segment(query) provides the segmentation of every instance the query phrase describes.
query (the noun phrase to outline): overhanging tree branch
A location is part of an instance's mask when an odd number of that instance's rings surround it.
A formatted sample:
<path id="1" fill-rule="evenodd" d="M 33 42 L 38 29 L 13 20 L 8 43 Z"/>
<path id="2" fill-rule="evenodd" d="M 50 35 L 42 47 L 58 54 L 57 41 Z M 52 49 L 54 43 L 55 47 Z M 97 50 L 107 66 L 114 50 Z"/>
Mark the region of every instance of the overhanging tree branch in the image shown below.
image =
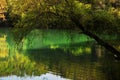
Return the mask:
<path id="1" fill-rule="evenodd" d="M 70 15 L 69 16 L 72 22 L 74 22 L 77 27 L 81 30 L 82 30 L 82 34 L 83 32 L 86 36 L 87 35 L 92 38 L 96 40 L 100 45 L 104 47 L 108 50 L 110 51 L 115 55 L 117 56 L 114 56 L 118 59 L 120 59 L 120 52 L 115 48 L 107 42 L 106 42 L 102 39 L 93 33 L 88 30 L 84 28 L 82 24 L 81 25 L 78 19 L 77 20 L 78 16 L 77 15 L 73 15 L 75 14 L 71 11 Z M 57 13 L 57 14 L 52 12 L 48 12 L 57 16 L 63 17 L 67 17 L 62 15 L 61 15 Z M 77 17 L 77 18 L 76 19 L 76 17 Z"/>
<path id="2" fill-rule="evenodd" d="M 74 22 L 77 27 L 81 30 L 83 31 L 83 33 L 96 40 L 97 42 L 108 50 L 110 51 L 115 55 L 117 56 L 114 56 L 118 59 L 120 59 L 120 52 L 115 48 L 111 45 L 100 38 L 96 35 L 85 28 L 84 27 L 81 23 L 80 25 L 79 19 L 78 15 L 79 17 L 79 13 L 77 16 L 73 11 L 73 9 L 70 4 L 68 0 L 65 0 L 65 1 L 69 8 L 70 7 L 71 8 L 68 14 L 72 22 Z"/>
<path id="3" fill-rule="evenodd" d="M 80 24 L 79 20 L 76 19 L 74 14 L 72 14 L 71 17 L 71 19 L 76 25 L 77 26 L 83 31 L 83 33 L 96 40 L 100 45 L 104 47 L 108 50 L 110 51 L 115 55 L 116 59 L 120 59 L 120 52 L 115 48 L 111 45 L 103 40 L 93 33 L 83 27 L 82 24 Z M 77 16 L 76 15 L 76 17 L 77 17 Z"/>

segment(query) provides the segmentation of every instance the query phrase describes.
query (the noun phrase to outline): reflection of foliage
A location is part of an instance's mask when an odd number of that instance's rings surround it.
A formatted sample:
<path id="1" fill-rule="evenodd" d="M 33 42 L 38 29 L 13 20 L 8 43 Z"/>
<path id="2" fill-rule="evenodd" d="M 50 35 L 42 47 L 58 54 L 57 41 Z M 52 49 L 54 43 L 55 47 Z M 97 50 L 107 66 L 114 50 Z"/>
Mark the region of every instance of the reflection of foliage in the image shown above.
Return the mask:
<path id="1" fill-rule="evenodd" d="M 52 66 L 52 70 L 54 70 L 54 72 L 61 72 L 58 74 L 60 74 L 65 77 L 67 77 L 73 80 L 97 80 L 95 79 L 99 80 L 103 79 L 101 80 L 106 80 L 106 76 L 105 78 L 104 73 L 100 72 L 100 70 L 96 68 L 99 68 L 100 65 L 99 64 L 95 64 L 95 63 L 92 65 L 88 63 L 84 62 L 83 64 L 74 63 L 68 62 L 62 62 L 58 64 L 60 65 L 59 66 L 55 65 Z"/>
<path id="2" fill-rule="evenodd" d="M 105 56 L 105 57 L 101 59 L 101 63 L 104 67 L 101 66 L 102 72 L 106 73 L 105 74 L 105 76 L 109 76 L 108 79 L 109 80 L 119 80 L 120 78 L 119 74 L 120 76 L 120 61 L 114 61 L 112 56 L 108 55 L 110 56 Z"/>
<path id="3" fill-rule="evenodd" d="M 92 48 L 93 42 L 91 41 L 87 41 L 89 42 L 81 42 L 76 44 L 72 44 L 68 46 L 60 47 L 58 48 L 60 48 L 66 52 L 68 52 L 73 55 L 76 56 L 84 55 L 88 55 L 91 54 L 93 49 Z M 88 47 L 88 45 L 89 45 L 89 46 Z"/>
<path id="4" fill-rule="evenodd" d="M 55 74 L 60 75 L 63 77 L 64 77 L 76 80 L 107 80 L 108 76 L 110 76 L 117 80 L 119 80 L 119 73 L 120 75 L 119 68 L 119 62 L 113 62 L 111 65 L 111 61 L 110 58 L 107 59 L 109 63 L 110 64 L 106 64 L 106 57 L 105 60 L 103 59 L 100 60 L 100 58 L 97 62 L 95 61 L 91 62 L 91 55 L 83 56 L 84 55 L 79 56 L 73 55 L 63 51 L 64 50 L 58 49 L 53 49 L 55 50 L 47 49 L 41 49 L 40 51 L 38 50 L 33 50 L 28 51 L 28 54 L 22 55 L 24 54 L 17 53 L 13 56 L 8 59 L 9 60 L 4 61 L 0 61 L 0 75 L 8 75 L 12 74 L 19 75 L 24 75 L 24 73 L 28 73 L 26 74 L 31 75 L 34 71 L 34 75 L 39 75 L 47 72 L 48 71 L 52 71 L 54 75 Z M 83 48 L 83 49 L 87 51 L 88 50 L 89 52 L 89 48 L 87 47 L 84 49 L 83 47 L 80 47 L 81 49 Z M 110 79 L 108 80 L 112 80 L 114 79 Z M 94 58 L 93 56 L 92 58 Z M 102 71 L 103 69 L 103 73 Z"/>
<path id="5" fill-rule="evenodd" d="M 32 51 L 31 49 L 28 53 L 28 54 L 30 58 L 31 59 L 32 59 L 39 63 L 43 63 L 47 65 L 45 67 L 49 68 L 47 69 L 58 75 L 62 75 L 60 76 L 68 78 L 75 80 L 99 80 L 103 79 L 101 80 L 106 80 L 106 76 L 105 78 L 104 73 L 100 72 L 100 70 L 98 68 L 101 66 L 98 62 L 98 64 L 91 62 L 90 55 L 88 56 L 76 56 L 72 54 L 62 51 L 64 50 L 56 49 L 53 50 L 49 49 L 41 49 L 40 51 L 34 50 Z"/>
<path id="6" fill-rule="evenodd" d="M 89 47 L 78 47 L 80 48 L 71 49 L 70 52 L 75 55 L 79 55 L 90 54 L 91 52 L 91 48 Z"/>
<path id="7" fill-rule="evenodd" d="M 13 74 L 20 75 L 24 75 L 25 73 L 31 75 L 32 75 L 33 72 L 37 72 L 38 73 L 39 71 L 39 74 L 47 72 L 44 70 L 43 71 L 42 64 L 40 69 L 36 68 L 40 66 L 37 66 L 37 64 L 29 59 L 28 57 L 22 54 L 16 53 L 15 55 L 9 58 L 7 59 L 9 60 L 4 61 L 0 61 L 0 73 L 1 71 L 0 75 L 7 75 L 5 74 L 9 75 Z"/>
<path id="8" fill-rule="evenodd" d="M 110 61 L 114 61 L 112 57 L 112 59 L 110 58 L 106 58 L 106 57 L 99 59 L 94 60 L 96 61 L 91 61 L 96 57 L 94 57 L 90 55 L 83 55 L 77 56 L 64 51 L 60 49 L 53 49 L 55 50 L 47 49 L 42 49 L 40 50 L 32 50 L 28 51 L 28 54 L 30 58 L 31 59 L 37 62 L 39 63 L 37 64 L 41 63 L 45 64 L 44 69 L 46 69 L 52 71 L 52 72 L 57 74 L 58 75 L 62 75 L 60 76 L 65 77 L 75 80 L 111 80 L 116 79 L 114 80 L 119 80 L 120 76 L 118 75 L 120 74 L 119 69 L 120 65 L 119 62 L 112 62 Z M 109 56 L 111 55 L 106 55 Z"/>

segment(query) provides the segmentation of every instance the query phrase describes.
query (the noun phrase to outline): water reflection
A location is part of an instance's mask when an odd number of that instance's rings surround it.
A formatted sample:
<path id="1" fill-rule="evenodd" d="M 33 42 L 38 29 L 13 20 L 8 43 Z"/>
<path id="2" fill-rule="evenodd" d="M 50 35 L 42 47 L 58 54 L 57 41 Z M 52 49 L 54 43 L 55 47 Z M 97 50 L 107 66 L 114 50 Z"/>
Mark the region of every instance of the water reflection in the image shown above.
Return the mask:
<path id="1" fill-rule="evenodd" d="M 10 55 L 11 56 L 3 57 L 1 59 L 1 55 L 0 58 L 0 76 L 8 76 L 6 77 L 0 77 L 0 79 L 6 79 L 8 80 L 14 78 L 17 80 L 20 79 L 29 79 L 34 80 L 34 79 L 38 80 L 40 79 L 45 80 L 43 79 L 59 80 L 65 79 L 80 80 L 120 80 L 120 62 L 115 60 L 112 54 L 108 51 L 104 49 L 104 48 L 97 44 L 93 41 L 87 41 L 87 38 L 81 37 L 83 38 L 78 40 L 79 35 L 75 36 L 75 34 L 73 34 L 68 35 L 68 33 L 61 32 L 57 34 L 54 33 L 56 32 L 47 32 L 46 30 L 47 34 L 42 34 L 46 32 L 41 32 L 37 30 L 36 32 L 33 32 L 26 37 L 26 39 L 17 47 L 21 46 L 19 50 L 20 51 L 13 50 L 14 46 L 12 46 L 14 42 L 13 43 L 11 39 L 8 40 L 8 39 L 5 41 L 9 43 Z M 5 54 L 1 53 L 0 53 L 2 56 Z M 30 76 L 26 76 L 23 74 L 26 74 Z M 50 70 L 53 73 L 49 73 Z M 15 76 L 9 76 L 11 75 L 17 75 Z M 86 42 L 82 42 L 85 40 L 86 40 Z M 55 36 L 51 36 L 55 34 Z M 74 39 L 72 36 L 74 35 Z M 53 37 L 55 37 L 54 39 L 53 41 Z M 43 75 L 44 77 L 44 78 L 42 77 Z M 54 34 L 49 34 L 52 33 Z"/>
<path id="2" fill-rule="evenodd" d="M 6 39 L 7 35 L 3 34 L 0 34 L 0 58 L 3 58 L 8 57 L 9 50 L 8 47 L 8 42 L 7 44 Z"/>
<path id="3" fill-rule="evenodd" d="M 39 63 L 43 63 L 45 64 L 44 68 L 55 73 L 55 74 L 60 75 L 67 78 L 75 80 L 97 80 L 95 79 L 99 80 L 103 79 L 103 80 L 105 79 L 106 80 L 104 73 L 100 72 L 102 71 L 97 68 L 100 68 L 102 65 L 98 63 L 97 62 L 92 60 L 93 57 L 87 54 L 80 55 L 74 56 L 73 54 L 66 52 L 62 51 L 64 50 L 59 49 L 53 50 L 49 49 L 45 50 L 47 49 L 44 49 L 40 50 L 28 50 L 29 55 L 30 59 L 31 59 L 35 60 L 39 65 Z"/>
<path id="4" fill-rule="evenodd" d="M 105 55 L 105 50 L 103 54 L 102 52 L 102 57 L 98 55 L 96 55 L 97 53 L 101 54 L 99 49 L 102 49 L 101 47 L 97 47 L 99 48 L 98 50 L 97 48 L 93 50 L 89 47 L 92 51 L 89 53 L 84 53 L 86 49 L 85 48 L 81 48 L 81 46 L 79 46 L 77 50 L 76 48 L 76 51 L 77 51 L 80 47 L 82 51 L 83 49 L 83 53 L 80 53 L 80 55 L 75 55 L 71 52 L 74 50 L 75 50 L 74 48 L 72 48 L 64 50 L 63 48 L 49 49 L 48 48 L 42 49 L 26 50 L 24 54 L 16 52 L 16 54 L 15 55 L 0 61 L 0 75 L 2 76 L 6 76 L 13 75 L 24 76 L 24 74 L 31 75 L 31 76 L 34 75 L 34 76 L 32 79 L 29 75 L 27 78 L 29 79 L 30 77 L 32 80 L 38 76 L 49 72 L 49 71 L 53 72 L 54 75 L 58 75 L 65 78 L 75 80 L 114 80 L 119 80 L 120 78 L 120 62 L 115 62 L 114 58 L 109 54 Z M 59 80 L 57 79 L 53 79 L 55 78 L 54 76 L 52 80 Z M 91 53 L 95 50 L 96 53 Z M 9 78 L 11 77 L 7 77 L 5 78 Z M 62 80 L 61 77 L 60 80 Z M 18 78 L 17 76 L 15 77 Z M 89 52 L 89 50 L 87 51 Z"/>

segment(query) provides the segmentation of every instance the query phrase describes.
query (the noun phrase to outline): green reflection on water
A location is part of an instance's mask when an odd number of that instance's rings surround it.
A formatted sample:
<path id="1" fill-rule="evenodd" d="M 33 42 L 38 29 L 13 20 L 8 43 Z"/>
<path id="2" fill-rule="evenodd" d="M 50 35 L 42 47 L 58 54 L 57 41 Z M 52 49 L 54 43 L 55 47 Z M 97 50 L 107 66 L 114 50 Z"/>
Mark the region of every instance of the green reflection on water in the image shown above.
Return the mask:
<path id="1" fill-rule="evenodd" d="M 62 31 L 58 33 L 56 32 L 58 31 L 52 32 L 54 31 L 46 31 L 46 32 L 38 30 L 36 30 L 32 32 L 24 39 L 23 38 L 23 42 L 21 42 L 20 46 L 22 46 L 23 51 L 17 52 L 19 51 L 14 51 L 14 47 L 13 42 L 11 39 L 7 40 L 9 44 L 10 52 L 10 54 L 13 54 L 13 56 L 10 56 L 3 59 L 0 59 L 0 74 L 1 76 L 5 76 L 13 74 L 15 75 L 19 75 L 23 76 L 25 73 L 29 75 L 33 75 L 32 74 L 36 75 L 40 75 L 49 71 L 51 71 L 55 74 L 59 75 L 63 77 L 75 80 L 119 80 L 120 78 L 120 62 L 115 62 L 111 54 L 108 54 L 109 52 L 105 50 L 105 49 L 98 45 L 94 44 L 93 40 L 89 39 L 88 37 L 74 34 L 67 34 L 70 32 L 66 32 Z"/>
<path id="2" fill-rule="evenodd" d="M 13 56 L 6 59 L 1 59 L 0 62 L 0 75 L 5 76 L 13 74 L 17 75 L 21 75 L 21 76 L 25 74 L 32 75 L 33 72 L 38 71 L 40 75 L 41 74 L 46 73 L 46 70 L 42 69 L 42 68 L 44 64 L 39 64 L 39 67 L 36 66 L 36 62 L 34 61 L 32 61 L 28 58 L 29 57 L 22 54 L 15 52 L 17 53 Z"/>
<path id="3" fill-rule="evenodd" d="M 0 75 L 3 76 L 12 75 L 10 74 L 19 75 L 24 75 L 24 73 L 31 75 L 34 73 L 34 75 L 39 75 L 45 73 L 49 72 L 47 71 L 51 71 L 55 74 L 59 75 L 63 77 L 68 78 L 75 80 L 111 80 L 116 79 L 114 80 L 119 80 L 120 78 L 119 73 L 120 75 L 119 69 L 120 71 L 120 62 L 115 62 L 113 58 L 109 55 L 102 57 L 99 59 L 93 59 L 96 57 L 91 54 L 77 55 L 76 57 L 75 55 L 70 53 L 70 51 L 67 52 L 62 49 L 41 49 L 37 50 L 37 49 L 35 50 L 29 50 L 25 51 L 28 52 L 24 54 L 16 52 L 16 54 L 15 55 L 3 60 L 0 60 Z"/>
<path id="4" fill-rule="evenodd" d="M 40 50 L 28 50 L 28 54 L 30 58 L 30 59 L 34 60 L 39 63 L 44 63 L 46 66 L 48 71 L 51 71 L 55 73 L 64 77 L 76 80 L 94 80 L 98 79 L 96 80 L 102 80 L 100 79 L 106 80 L 104 73 L 101 72 L 98 68 L 102 66 L 98 63 L 94 62 L 91 61 L 91 56 L 86 55 L 80 56 L 75 56 L 71 54 L 65 52 L 60 49 L 53 50 L 49 49 L 42 49 Z"/>

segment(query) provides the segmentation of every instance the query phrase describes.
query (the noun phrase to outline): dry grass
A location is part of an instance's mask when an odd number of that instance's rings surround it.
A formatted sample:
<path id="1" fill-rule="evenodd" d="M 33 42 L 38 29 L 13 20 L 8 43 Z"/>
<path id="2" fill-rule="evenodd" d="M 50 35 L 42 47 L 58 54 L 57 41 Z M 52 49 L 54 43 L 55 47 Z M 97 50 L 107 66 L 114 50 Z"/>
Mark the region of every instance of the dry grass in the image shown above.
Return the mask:
<path id="1" fill-rule="evenodd" d="M 6 1 L 7 0 L 0 0 L 0 4 L 2 8 L 5 8 L 7 6 Z"/>
<path id="2" fill-rule="evenodd" d="M 6 12 L 6 8 L 7 4 L 6 5 L 6 0 L 0 0 L 0 13 L 2 13 Z M 5 18 L 4 14 L 0 14 L 0 19 L 1 17 L 4 21 L 5 19 Z"/>

